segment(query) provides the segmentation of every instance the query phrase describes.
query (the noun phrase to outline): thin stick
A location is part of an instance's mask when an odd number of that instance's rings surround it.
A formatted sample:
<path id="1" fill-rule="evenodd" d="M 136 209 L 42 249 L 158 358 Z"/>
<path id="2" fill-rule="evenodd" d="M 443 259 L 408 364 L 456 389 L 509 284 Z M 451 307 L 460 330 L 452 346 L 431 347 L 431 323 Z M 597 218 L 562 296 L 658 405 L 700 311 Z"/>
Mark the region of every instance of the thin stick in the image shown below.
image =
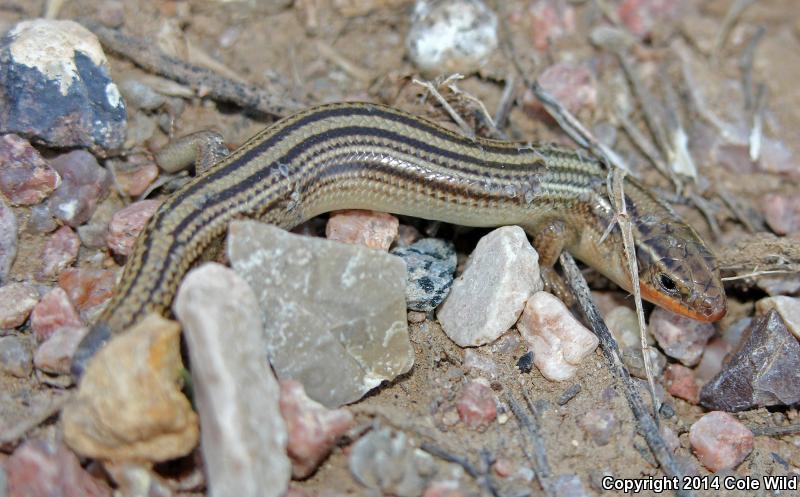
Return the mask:
<path id="1" fill-rule="evenodd" d="M 549 497 L 555 497 L 556 495 L 551 480 L 551 472 L 547 458 L 544 442 L 540 433 L 535 413 L 533 417 L 528 416 L 525 410 L 511 393 L 507 393 L 506 399 L 512 411 L 517 419 L 521 429 L 527 434 L 529 444 L 532 448 L 532 454 L 528 449 L 528 445 L 523 444 L 523 450 L 526 456 L 533 464 L 536 477 L 545 493 Z"/>
<path id="2" fill-rule="evenodd" d="M 749 426 L 750 431 L 756 436 L 782 436 L 800 433 L 800 423 L 787 426 Z"/>
<path id="3" fill-rule="evenodd" d="M 569 284 L 594 332 L 598 337 L 605 357 L 613 374 L 622 382 L 626 398 L 637 422 L 639 431 L 645 439 L 665 474 L 670 477 L 676 477 L 682 481 L 683 474 L 660 434 L 656 423 L 649 413 L 629 372 L 622 362 L 618 346 L 609 331 L 592 299 L 588 286 L 572 256 L 565 252 L 560 255 L 560 262 Z M 688 490 L 683 489 L 675 491 L 679 497 L 688 497 L 694 494 Z"/>
<path id="4" fill-rule="evenodd" d="M 473 130 L 463 119 L 440 93 L 437 88 L 437 85 L 430 81 L 419 80 L 415 78 L 412 82 L 424 87 L 440 104 L 450 116 L 453 121 L 459 126 L 464 134 L 472 139 L 476 138 Z"/>
<path id="5" fill-rule="evenodd" d="M 487 471 L 481 471 L 476 468 L 465 458 L 451 453 L 429 442 L 423 442 L 419 447 L 430 454 L 446 461 L 460 466 L 480 485 L 484 488 L 494 497 L 501 497 L 493 483 L 487 469 Z"/>
<path id="6" fill-rule="evenodd" d="M 735 25 L 737 21 L 746 8 L 755 3 L 756 0 L 736 0 L 731 6 L 723 19 L 716 37 L 712 55 L 712 60 L 716 60 L 719 54 L 724 46 L 730 32 Z"/>
<path id="7" fill-rule="evenodd" d="M 258 88 L 233 81 L 205 68 L 193 65 L 165 54 L 152 45 L 141 39 L 125 35 L 94 22 L 85 20 L 81 23 L 95 34 L 106 49 L 130 60 L 143 69 L 192 87 L 197 92 L 202 92 L 215 100 L 232 103 L 246 109 L 273 116 L 281 116 L 303 108 L 300 104 L 286 97 L 273 95 Z"/>
<path id="8" fill-rule="evenodd" d="M 498 129 L 493 118 L 489 113 L 483 101 L 468 92 L 462 90 L 457 86 L 456 81 L 464 78 L 464 76 L 460 74 L 453 74 L 445 80 L 442 84 L 447 86 L 456 96 L 460 96 L 468 100 L 478 107 L 480 117 L 489 129 L 491 136 L 495 138 L 504 138 L 505 134 Z"/>
<path id="9" fill-rule="evenodd" d="M 497 128 L 502 132 L 507 127 L 510 112 L 516 100 L 516 79 L 514 73 L 510 72 L 506 78 L 504 89 L 494 117 L 494 121 Z"/>

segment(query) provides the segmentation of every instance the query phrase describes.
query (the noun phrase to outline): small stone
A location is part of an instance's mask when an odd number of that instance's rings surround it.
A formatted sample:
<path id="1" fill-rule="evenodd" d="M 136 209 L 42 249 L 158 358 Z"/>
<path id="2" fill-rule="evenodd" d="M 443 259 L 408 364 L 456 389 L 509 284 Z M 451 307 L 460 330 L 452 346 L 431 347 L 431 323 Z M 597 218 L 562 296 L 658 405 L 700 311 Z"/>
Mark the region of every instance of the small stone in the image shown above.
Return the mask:
<path id="1" fill-rule="evenodd" d="M 32 147 L 28 141 L 14 134 L 0 135 L 0 190 L 13 205 L 34 205 L 45 199 L 60 184 L 60 178 L 57 172 L 50 167 L 36 149 Z"/>
<path id="2" fill-rule="evenodd" d="M 696 405 L 699 401 L 699 388 L 692 370 L 679 364 L 670 364 L 666 370 L 665 379 L 667 391 L 675 397 L 683 399 L 692 404 Z"/>
<path id="3" fill-rule="evenodd" d="M 228 239 L 228 255 L 233 267 L 253 288 L 260 302 L 268 342 L 266 352 L 279 378 L 291 378 L 302 382 L 309 397 L 328 407 L 337 407 L 357 400 L 381 383 L 409 370 L 413 364 L 414 354 L 408 335 L 405 299 L 406 268 L 401 259 L 381 251 L 288 233 L 278 228 L 251 221 L 237 221 L 230 224 Z"/>
<path id="4" fill-rule="evenodd" d="M 301 383 L 293 380 L 283 380 L 281 384 L 280 411 L 287 425 L 288 435 L 287 451 L 292 463 L 292 478 L 303 479 L 311 476 L 330 453 L 339 437 L 352 427 L 354 423 L 353 415 L 345 409 L 330 410 L 306 396 Z"/>
<path id="5" fill-rule="evenodd" d="M 757 406 L 790 405 L 800 402 L 800 344 L 795 336 L 788 331 L 778 312 L 773 309 L 764 316 L 755 319 L 747 330 L 738 348 L 727 362 L 722 371 L 702 388 L 700 395 L 700 402 L 704 407 L 732 412 L 748 409 Z"/>
<path id="6" fill-rule="evenodd" d="M 597 83 L 593 73 L 586 65 L 564 62 L 560 62 L 549 67 L 543 71 L 537 80 L 542 89 L 558 100 L 567 110 L 574 114 L 584 111 L 593 111 L 597 103 Z M 539 114 L 546 113 L 544 106 L 538 98 L 531 92 L 526 92 L 523 102 L 526 108 Z"/>
<path id="7" fill-rule="evenodd" d="M 137 197 L 146 191 L 148 188 L 158 176 L 159 172 L 158 166 L 153 163 L 145 163 L 133 167 L 129 169 L 121 169 L 116 171 L 115 179 L 122 192 L 132 197 Z"/>
<path id="8" fill-rule="evenodd" d="M 69 226 L 76 227 L 84 223 L 90 219 L 100 201 L 108 194 L 111 183 L 111 177 L 105 169 L 99 166 L 95 157 L 83 150 L 75 150 L 50 159 L 51 166 L 60 174 L 62 181 L 51 196 L 48 202 L 52 215 Z"/>
<path id="9" fill-rule="evenodd" d="M 531 372 L 533 367 L 533 361 L 534 355 L 532 351 L 528 351 L 519 358 L 517 362 L 517 367 L 521 373 L 525 373 L 526 374 Z"/>
<path id="10" fill-rule="evenodd" d="M 29 210 L 30 214 L 26 228 L 30 232 L 36 234 L 44 234 L 53 232 L 60 226 L 55 218 L 50 211 L 48 203 L 44 202 L 43 203 L 31 206 Z"/>
<path id="11" fill-rule="evenodd" d="M 8 485 L 8 497 L 111 497 L 111 489 L 104 483 L 94 478 L 90 473 L 83 469 L 77 457 L 61 443 L 50 443 L 43 440 L 30 440 L 18 447 L 5 463 Z"/>
<path id="12" fill-rule="evenodd" d="M 731 415 L 721 411 L 712 411 L 701 418 L 690 427 L 689 438 L 692 449 L 703 466 L 713 472 L 735 468 L 750 454 L 754 446 L 754 437 L 751 431 Z"/>
<path id="13" fill-rule="evenodd" d="M 643 359 L 641 345 L 637 345 L 622 347 L 621 352 L 623 362 L 628 369 L 631 376 L 643 379 L 647 379 L 647 373 Z M 648 347 L 648 353 L 650 361 L 650 365 L 653 376 L 660 376 L 667 364 L 666 358 L 659 350 L 654 347 Z"/>
<path id="14" fill-rule="evenodd" d="M 139 234 L 144 228 L 146 224 L 160 206 L 161 202 L 157 200 L 141 200 L 131 204 L 114 214 L 108 227 L 107 238 L 108 247 L 115 253 L 119 255 L 128 256 L 131 252 L 134 244 Z"/>
<path id="15" fill-rule="evenodd" d="M 581 361 L 594 351 L 599 343 L 598 338 L 576 320 L 562 302 L 549 293 L 540 291 L 534 294 L 528 301 L 517 326 L 522 336 L 534 354 L 534 363 L 543 375 L 553 381 L 564 381 L 574 376 Z"/>
<path id="16" fill-rule="evenodd" d="M 703 355 L 698 365 L 694 370 L 694 374 L 697 380 L 701 385 L 708 382 L 722 370 L 723 361 L 728 354 L 735 348 L 722 338 L 718 337 L 713 337 L 709 342 L 704 350 Z"/>
<path id="17" fill-rule="evenodd" d="M 427 315 L 425 312 L 413 311 L 409 311 L 407 314 L 408 323 L 417 324 L 425 322 L 427 319 Z"/>
<path id="18" fill-rule="evenodd" d="M 114 495 L 125 497 L 139 497 L 174 497 L 171 488 L 173 481 L 169 484 L 152 469 L 145 464 L 134 462 L 117 462 L 103 461 L 103 468 L 111 478 L 116 486 Z"/>
<path id="19" fill-rule="evenodd" d="M 492 357 L 473 348 L 469 348 L 464 351 L 464 358 L 462 366 L 466 371 L 471 373 L 476 376 L 481 376 L 491 380 L 496 379 L 499 375 L 499 367 Z"/>
<path id="20" fill-rule="evenodd" d="M 0 329 L 10 329 L 18 327 L 24 323 L 39 300 L 39 294 L 32 286 L 21 283 L 11 283 L 0 288 Z"/>
<path id="21" fill-rule="evenodd" d="M 500 457 L 496 459 L 492 465 L 492 469 L 494 473 L 501 477 L 505 478 L 513 475 L 517 469 L 515 464 L 509 459 Z"/>
<path id="22" fill-rule="evenodd" d="M 561 475 L 554 479 L 553 486 L 554 493 L 560 497 L 590 497 L 591 494 L 587 492 L 578 476 L 573 474 L 568 475 Z"/>
<path id="23" fill-rule="evenodd" d="M 421 0 L 416 2 L 412 16 L 410 29 L 406 39 L 406 47 L 411 61 L 424 72 L 439 74 L 461 73 L 468 74 L 477 70 L 486 62 L 498 44 L 498 17 L 482 0 L 449 0 L 441 1 Z"/>
<path id="24" fill-rule="evenodd" d="M 800 232 L 800 198 L 796 195 L 787 195 L 776 193 L 770 193 L 763 196 L 761 203 L 767 225 L 778 235 L 786 235 Z"/>
<path id="25" fill-rule="evenodd" d="M 430 311 L 436 308 L 446 297 L 453 282 L 457 261 L 456 253 L 453 244 L 447 241 L 431 238 L 427 238 L 418 241 L 411 246 L 394 248 L 391 253 L 405 260 L 407 271 L 406 298 L 408 308 L 417 311 Z"/>
<path id="26" fill-rule="evenodd" d="M 643 38 L 650 34 L 653 29 L 660 25 L 664 25 L 672 20 L 678 12 L 678 7 L 681 2 L 677 2 L 670 0 L 624 0 L 616 6 L 618 17 L 623 24 L 633 34 L 638 37 Z"/>
<path id="27" fill-rule="evenodd" d="M 594 442 L 597 446 L 603 446 L 608 444 L 613 434 L 616 430 L 619 424 L 613 411 L 609 409 L 596 409 L 586 413 L 579 421 L 580 426 Z"/>
<path id="28" fill-rule="evenodd" d="M 119 149 L 124 142 L 126 121 L 125 105 L 116 86 L 110 77 L 108 62 L 95 35 L 78 23 L 69 20 L 35 19 L 18 22 L 0 41 L 0 65 L 9 69 L 0 73 L 0 93 L 3 97 L 0 113 L 0 133 L 17 133 L 55 148 L 88 148 L 100 153 Z"/>
<path id="29" fill-rule="evenodd" d="M 12 265 L 16 256 L 18 236 L 17 233 L 17 222 L 16 217 L 13 211 L 0 196 L 0 284 L 5 283 Z"/>
<path id="30" fill-rule="evenodd" d="M 566 405 L 566 404 L 581 392 L 582 388 L 580 384 L 576 383 L 566 389 L 559 397 L 556 403 L 560 406 Z"/>
<path id="31" fill-rule="evenodd" d="M 398 228 L 398 234 L 395 243 L 397 247 L 407 247 L 411 245 L 417 241 L 422 238 L 422 234 L 413 226 L 404 224 L 400 224 Z"/>
<path id="32" fill-rule="evenodd" d="M 123 25 L 125 17 L 124 4 L 121 0 L 103 0 L 97 7 L 96 16 L 99 22 L 105 26 L 112 29 L 121 27 Z"/>
<path id="33" fill-rule="evenodd" d="M 59 375 L 69 375 L 73 357 L 81 341 L 88 332 L 88 327 L 83 327 L 65 326 L 58 329 L 44 342 L 37 349 L 34 356 L 34 364 L 36 368 L 47 373 Z"/>
<path id="34" fill-rule="evenodd" d="M 62 410 L 61 419 L 65 442 L 78 453 L 87 457 L 120 461 L 133 460 L 159 462 L 181 457 L 192 451 L 198 442 L 198 426 L 197 417 L 188 400 L 182 393 L 179 381 L 183 367 L 180 350 L 180 326 L 175 322 L 166 320 L 155 314 L 150 314 L 137 325 L 111 339 L 90 361 L 82 378 L 76 395 Z"/>
<path id="35" fill-rule="evenodd" d="M 40 344 L 45 341 L 54 334 L 56 330 L 62 327 L 81 327 L 83 324 L 78 314 L 66 293 L 62 288 L 56 287 L 47 293 L 34 307 L 31 314 L 31 328 Z"/>
<path id="36" fill-rule="evenodd" d="M 539 51 L 546 51 L 552 43 L 563 37 L 575 32 L 576 26 L 576 13 L 573 7 L 562 3 L 558 0 L 537 0 L 528 4 L 528 9 L 517 21 L 526 26 L 533 39 L 533 47 Z"/>
<path id="37" fill-rule="evenodd" d="M 638 318 L 635 310 L 625 306 L 616 306 L 604 316 L 608 328 L 611 333 L 621 348 L 634 346 L 641 347 L 641 342 Z M 647 344 L 652 346 L 655 342 L 651 334 L 645 329 Z"/>
<path id="38" fill-rule="evenodd" d="M 415 497 L 421 494 L 429 481 L 435 475 L 436 467 L 430 455 L 415 448 L 405 433 L 384 427 L 370 431 L 353 445 L 349 459 L 349 467 L 356 479 L 368 489 L 378 491 L 385 495 L 393 495 L 399 497 Z"/>
<path id="39" fill-rule="evenodd" d="M 32 369 L 32 354 L 30 349 L 22 338 L 17 336 L 5 336 L 0 338 L 0 370 L 5 373 L 18 377 L 23 378 L 30 376 Z"/>
<path id="40" fill-rule="evenodd" d="M 279 408 L 280 388 L 263 354 L 266 347 L 262 321 L 255 295 L 246 282 L 231 269 L 216 263 L 207 263 L 187 273 L 181 284 L 173 307 L 176 315 L 182 323 L 191 361 L 195 399 L 201 422 L 202 448 L 209 481 L 209 493 L 216 496 L 267 497 L 281 497 L 288 487 L 292 467 L 286 454 L 287 428 Z"/>
<path id="41" fill-rule="evenodd" d="M 49 237 L 45 243 L 42 258 L 42 266 L 39 275 L 44 279 L 56 277 L 63 270 L 74 262 L 77 258 L 80 246 L 80 240 L 73 230 L 68 226 L 62 226 Z"/>
<path id="42" fill-rule="evenodd" d="M 760 315 L 764 315 L 768 313 L 770 309 L 775 309 L 778 313 L 789 331 L 800 340 L 800 298 L 784 296 L 775 296 L 762 299 L 756 302 L 756 312 Z"/>
<path id="43" fill-rule="evenodd" d="M 93 268 L 71 268 L 62 272 L 58 279 L 58 285 L 66 291 L 70 301 L 74 304 L 77 309 L 83 313 L 88 310 L 105 303 L 112 296 L 116 282 L 116 272 L 112 270 Z"/>
<path id="44" fill-rule="evenodd" d="M 456 480 L 436 480 L 438 481 L 431 482 L 424 490 L 421 497 L 467 497 L 471 494 L 461 489 L 459 482 Z"/>
<path id="45" fill-rule="evenodd" d="M 462 388 L 456 403 L 456 407 L 461 420 L 468 429 L 478 429 L 488 426 L 497 416 L 496 403 L 497 403 L 495 395 L 491 388 L 478 381 L 471 381 Z"/>
<path id="46" fill-rule="evenodd" d="M 677 359 L 686 366 L 693 366 L 698 363 L 707 342 L 715 332 L 713 324 L 690 319 L 657 307 L 650 316 L 649 330 L 655 338 L 659 345 L 669 357 Z"/>
<path id="47" fill-rule="evenodd" d="M 330 217 L 326 226 L 326 237 L 330 240 L 351 244 L 357 244 L 384 251 L 388 250 L 393 240 L 397 237 L 399 222 L 397 218 L 390 214 L 363 210 L 345 210 L 333 213 Z"/>
<path id="48" fill-rule="evenodd" d="M 661 423 L 659 429 L 660 434 L 670 452 L 674 453 L 681 447 L 681 443 L 679 438 L 675 432 L 671 429 L 664 423 Z M 662 406 L 667 406 L 670 404 L 662 404 Z"/>
<path id="49" fill-rule="evenodd" d="M 538 264 L 538 255 L 530 244 L 522 228 L 515 226 L 507 226 L 492 231 L 480 240 L 472 254 L 463 273 L 454 282 L 447 298 L 437 312 L 438 319 L 444 331 L 454 342 L 463 347 L 484 345 L 495 340 L 509 329 L 517 320 L 528 298 L 542 287 Z"/>

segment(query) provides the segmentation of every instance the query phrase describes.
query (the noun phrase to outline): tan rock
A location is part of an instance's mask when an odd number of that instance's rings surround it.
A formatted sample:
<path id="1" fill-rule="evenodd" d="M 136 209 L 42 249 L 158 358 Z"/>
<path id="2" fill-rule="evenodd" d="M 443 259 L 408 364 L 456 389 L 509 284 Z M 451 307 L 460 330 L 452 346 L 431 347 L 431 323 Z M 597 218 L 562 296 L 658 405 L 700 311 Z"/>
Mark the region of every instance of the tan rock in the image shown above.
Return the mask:
<path id="1" fill-rule="evenodd" d="M 339 241 L 345 243 L 363 245 L 374 249 L 387 250 L 398 234 L 399 220 L 390 214 L 365 210 L 345 210 L 332 214 L 326 226 L 326 237 L 330 240 Z"/>
<path id="2" fill-rule="evenodd" d="M 180 390 L 179 378 L 183 366 L 180 354 L 180 325 L 156 315 L 149 315 L 140 323 L 112 340 L 91 360 L 80 383 L 76 397 L 63 409 L 61 419 L 66 443 L 79 454 L 94 458 L 117 461 L 129 460 L 159 462 L 187 455 L 197 444 L 199 435 L 197 417 L 188 400 Z"/>

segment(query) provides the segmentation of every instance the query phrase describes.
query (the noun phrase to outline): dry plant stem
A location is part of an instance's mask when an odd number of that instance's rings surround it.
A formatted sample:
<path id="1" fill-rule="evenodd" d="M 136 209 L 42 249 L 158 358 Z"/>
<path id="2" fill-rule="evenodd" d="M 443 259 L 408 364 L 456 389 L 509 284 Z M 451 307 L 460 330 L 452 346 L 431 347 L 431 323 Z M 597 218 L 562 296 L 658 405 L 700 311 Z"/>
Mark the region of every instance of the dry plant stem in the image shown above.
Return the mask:
<path id="1" fill-rule="evenodd" d="M 634 144 L 647 158 L 660 173 L 666 178 L 671 180 L 675 186 L 676 190 L 680 190 L 682 186 L 678 178 L 673 174 L 671 174 L 658 150 L 652 143 L 626 115 L 617 109 L 615 116 L 628 136 Z"/>
<path id="2" fill-rule="evenodd" d="M 582 310 L 590 324 L 591 328 L 598 337 L 605 357 L 613 374 L 622 382 L 626 398 L 637 422 L 638 429 L 645 439 L 665 474 L 669 477 L 676 477 L 682 481 L 683 474 L 660 434 L 656 422 L 650 415 L 627 369 L 622 362 L 618 346 L 609 331 L 592 299 L 588 286 L 572 256 L 565 252 L 560 255 L 560 262 L 570 286 L 576 297 Z M 688 490 L 677 490 L 676 494 L 681 497 L 689 497 L 694 494 Z"/>
<path id="3" fill-rule="evenodd" d="M 503 135 L 506 135 L 503 139 L 508 139 L 507 135 L 503 131 L 507 126 L 510 113 L 516 99 L 516 78 L 513 72 L 510 72 L 506 78 L 503 92 L 495 114 L 494 121 L 497 128 Z"/>
<path id="4" fill-rule="evenodd" d="M 630 220 L 627 214 L 624 191 L 624 171 L 617 169 L 611 169 L 607 178 L 609 196 L 615 206 L 615 217 L 614 224 L 619 226 L 622 236 L 624 249 L 630 275 L 639 327 L 643 362 L 652 401 L 655 421 L 658 425 L 658 413 L 660 406 L 656 394 L 648 343 L 646 337 L 646 325 L 644 317 L 642 300 L 639 285 L 638 266 L 635 254 L 635 247 Z"/>
<path id="5" fill-rule="evenodd" d="M 423 442 L 420 446 L 421 449 L 428 453 L 445 461 L 459 465 L 482 487 L 493 497 L 501 497 L 498 491 L 493 483 L 489 474 L 488 470 L 484 471 L 479 470 L 474 466 L 465 458 L 451 453 L 429 442 Z"/>
<path id="6" fill-rule="evenodd" d="M 692 193 L 690 196 L 690 200 L 705 218 L 715 240 L 719 240 L 721 236 L 721 230 L 715 216 L 714 208 L 710 202 L 698 194 Z"/>
<path id="7" fill-rule="evenodd" d="M 372 74 L 364 68 L 360 67 L 345 57 L 331 46 L 321 40 L 317 40 L 316 47 L 320 54 L 341 69 L 350 76 L 366 85 L 368 85 L 373 79 Z"/>
<path id="8" fill-rule="evenodd" d="M 493 118 L 489 113 L 484 103 L 478 98 L 468 92 L 462 90 L 457 86 L 455 82 L 464 78 L 463 75 L 457 73 L 448 77 L 442 84 L 447 86 L 456 96 L 460 96 L 466 99 L 476 105 L 480 111 L 479 115 L 482 120 L 489 129 L 490 134 L 493 138 L 502 139 L 506 136 L 498 129 Z"/>
<path id="9" fill-rule="evenodd" d="M 749 154 L 751 161 L 755 162 L 759 160 L 763 135 L 763 121 L 767 90 L 765 84 L 760 83 L 756 91 L 756 96 L 755 107 L 752 114 L 752 123 L 751 130 L 749 134 Z"/>
<path id="10" fill-rule="evenodd" d="M 792 424 L 794 425 L 782 426 L 749 426 L 750 431 L 756 436 L 779 436 L 790 435 L 800 433 L 800 424 Z"/>
<path id="11" fill-rule="evenodd" d="M 520 426 L 520 429 L 526 433 L 529 444 L 523 444 L 523 450 L 526 456 L 533 466 L 537 479 L 545 493 L 549 497 L 556 497 L 555 493 L 551 480 L 551 472 L 548 461 L 544 442 L 541 436 L 535 412 L 530 417 L 517 399 L 511 393 L 507 393 L 506 399 Z"/>
<path id="12" fill-rule="evenodd" d="M 759 220 L 758 226 L 754 225 L 751 220 L 740 204 L 726 188 L 719 184 L 715 186 L 716 194 L 739 222 L 741 222 L 748 232 L 752 234 L 763 230 L 764 225 L 763 220 Z"/>
<path id="13" fill-rule="evenodd" d="M 755 107 L 755 100 L 753 76 L 753 64 L 757 47 L 767 30 L 761 25 L 743 50 L 739 62 L 739 69 L 742 75 L 742 83 L 745 100 L 745 105 L 747 110 L 752 111 Z"/>
<path id="14" fill-rule="evenodd" d="M 102 45 L 108 50 L 130 60 L 143 69 L 190 86 L 215 100 L 235 104 L 245 109 L 272 116 L 282 116 L 300 110 L 303 106 L 288 98 L 275 96 L 256 87 L 242 84 L 223 77 L 212 71 L 166 55 L 158 49 L 141 39 L 121 34 L 117 31 L 102 26 L 94 22 L 83 20 L 83 24 L 98 37 Z"/>
<path id="15" fill-rule="evenodd" d="M 745 9 L 756 2 L 756 0 L 736 0 L 731 6 L 723 19 L 716 37 L 714 47 L 711 56 L 712 60 L 717 60 L 720 53 L 726 42 L 730 32 Z"/>
<path id="16" fill-rule="evenodd" d="M 475 134 L 471 128 L 439 92 L 436 85 L 433 82 L 413 79 L 412 82 L 424 87 L 442 106 L 450 116 L 453 121 L 460 127 L 462 131 L 467 137 L 474 138 Z"/>

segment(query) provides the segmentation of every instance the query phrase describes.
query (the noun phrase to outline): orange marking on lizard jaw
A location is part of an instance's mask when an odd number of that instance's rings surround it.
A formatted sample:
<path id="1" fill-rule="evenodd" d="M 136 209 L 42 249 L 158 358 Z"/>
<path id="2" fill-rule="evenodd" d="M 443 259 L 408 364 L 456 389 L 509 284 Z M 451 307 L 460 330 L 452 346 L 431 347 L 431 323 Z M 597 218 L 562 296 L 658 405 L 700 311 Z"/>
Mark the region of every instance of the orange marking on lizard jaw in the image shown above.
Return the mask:
<path id="1" fill-rule="evenodd" d="M 640 289 L 642 298 L 672 312 L 698 321 L 707 322 L 713 322 L 718 321 L 726 315 L 727 308 L 723 306 L 720 310 L 710 315 L 703 314 L 685 306 L 677 299 L 671 297 L 647 285 L 643 282 L 640 282 Z"/>

